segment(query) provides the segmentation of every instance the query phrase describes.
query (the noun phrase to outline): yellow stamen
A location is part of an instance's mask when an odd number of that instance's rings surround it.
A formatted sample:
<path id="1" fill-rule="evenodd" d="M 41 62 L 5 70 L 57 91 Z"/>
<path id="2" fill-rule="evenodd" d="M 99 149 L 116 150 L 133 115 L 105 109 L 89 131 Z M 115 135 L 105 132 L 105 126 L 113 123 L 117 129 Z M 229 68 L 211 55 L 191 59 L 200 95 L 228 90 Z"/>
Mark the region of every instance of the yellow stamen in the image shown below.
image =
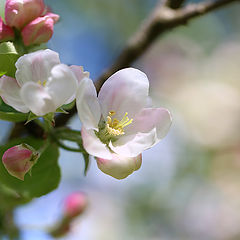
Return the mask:
<path id="1" fill-rule="evenodd" d="M 44 80 L 42 83 L 39 79 L 37 83 L 42 86 L 45 86 L 47 82 L 47 80 Z"/>
<path id="2" fill-rule="evenodd" d="M 106 127 L 109 134 L 115 136 L 121 135 L 125 134 L 124 130 L 122 129 L 132 123 L 133 119 L 129 119 L 127 115 L 128 115 L 127 111 L 121 121 L 115 118 L 114 117 L 113 121 L 111 117 L 116 114 L 114 111 L 110 111 L 108 116 L 107 117 L 107 123 Z"/>

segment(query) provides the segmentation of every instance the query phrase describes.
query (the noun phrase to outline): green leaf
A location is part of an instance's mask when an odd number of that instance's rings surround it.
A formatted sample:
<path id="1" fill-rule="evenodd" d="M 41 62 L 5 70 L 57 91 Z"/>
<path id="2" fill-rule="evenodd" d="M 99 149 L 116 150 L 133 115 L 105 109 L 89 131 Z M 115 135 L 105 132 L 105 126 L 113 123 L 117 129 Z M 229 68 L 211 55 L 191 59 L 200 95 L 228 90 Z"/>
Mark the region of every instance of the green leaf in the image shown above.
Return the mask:
<path id="1" fill-rule="evenodd" d="M 56 111 L 57 113 L 61 113 L 68 114 L 67 110 L 66 112 L 62 107 L 58 108 Z"/>
<path id="2" fill-rule="evenodd" d="M 4 15 L 6 14 L 4 14 L 5 10 L 5 4 L 6 0 L 0 0 L 0 18 L 1 16 L 3 20 L 5 17 Z"/>
<path id="3" fill-rule="evenodd" d="M 28 113 L 22 113 L 18 112 L 14 109 L 6 104 L 0 99 L 0 119 L 2 120 L 15 122 L 19 122 L 26 121 L 28 117 Z"/>
<path id="4" fill-rule="evenodd" d="M 0 162 L 0 182 L 10 188 L 17 192 L 21 196 L 26 198 L 30 198 L 39 197 L 48 193 L 56 189 L 60 181 L 60 169 L 58 165 L 58 161 L 59 153 L 58 148 L 55 144 L 51 144 L 42 154 L 37 163 L 33 166 L 32 171 L 32 175 L 26 174 L 24 182 L 16 178 L 8 174 L 8 173 L 1 161 Z M 22 138 L 20 139 L 16 139 L 1 147 L 0 150 L 0 160 L 4 152 L 11 147 L 19 144 L 24 142 L 30 145 L 36 149 L 39 149 L 43 144 L 43 140 L 32 138 Z"/>
<path id="5" fill-rule="evenodd" d="M 3 212 L 8 211 L 16 207 L 16 206 L 24 204 L 30 201 L 32 199 L 26 198 L 24 198 L 20 196 L 13 190 L 8 188 L 4 185 L 1 185 L 0 183 L 0 211 Z"/>
<path id="6" fill-rule="evenodd" d="M 5 42 L 0 44 L 0 71 L 1 73 L 5 72 L 6 75 L 13 77 L 15 77 L 16 67 L 15 68 L 15 63 L 20 56 L 19 55 L 13 43 L 11 42 Z"/>
<path id="7" fill-rule="evenodd" d="M 0 119 L 2 120 L 14 122 L 21 122 L 27 120 L 28 114 L 21 113 L 7 112 L 0 112 Z"/>
<path id="8" fill-rule="evenodd" d="M 71 103 L 63 105 L 61 108 L 64 110 L 71 110 L 75 105 L 75 100 L 71 102 Z"/>

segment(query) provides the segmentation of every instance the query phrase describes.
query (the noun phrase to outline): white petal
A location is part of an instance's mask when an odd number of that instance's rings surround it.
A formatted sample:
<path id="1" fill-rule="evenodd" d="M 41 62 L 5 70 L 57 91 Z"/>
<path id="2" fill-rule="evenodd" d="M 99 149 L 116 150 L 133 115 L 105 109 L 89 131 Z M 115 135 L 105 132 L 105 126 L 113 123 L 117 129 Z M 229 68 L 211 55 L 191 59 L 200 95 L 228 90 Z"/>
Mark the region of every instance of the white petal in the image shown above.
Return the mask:
<path id="1" fill-rule="evenodd" d="M 20 96 L 20 88 L 16 80 L 16 79 L 6 76 L 2 76 L 0 79 L 0 94 L 4 102 L 9 105 L 16 109 L 18 111 L 25 113 L 29 112 L 29 108 L 25 106 Z"/>
<path id="2" fill-rule="evenodd" d="M 27 82 L 38 82 L 38 81 L 42 82 L 47 81 L 47 80 L 50 75 L 51 70 L 55 65 L 60 64 L 59 56 L 58 53 L 48 49 L 44 50 L 40 50 L 32 53 L 26 54 L 19 58 L 16 63 L 16 67 L 17 69 L 16 74 L 16 78 L 20 86 Z"/>
<path id="3" fill-rule="evenodd" d="M 102 111 L 104 117 L 107 116 L 109 111 L 115 111 L 116 113 L 115 117 L 120 120 L 124 115 L 127 111 L 130 118 L 133 118 L 142 108 L 146 106 L 147 99 L 148 95 L 149 83 L 147 76 L 142 72 L 136 69 L 132 68 L 127 68 L 119 71 L 112 75 L 103 85 L 100 91 L 98 96 Z"/>
<path id="4" fill-rule="evenodd" d="M 79 84 L 76 96 L 76 101 L 78 113 L 80 119 L 83 125 L 86 129 L 93 129 L 97 130 L 98 128 L 98 124 L 100 120 L 101 114 L 100 106 L 97 97 L 97 95 L 95 87 L 93 84 L 92 80 L 88 78 L 84 78 Z"/>
<path id="5" fill-rule="evenodd" d="M 141 153 L 145 150 L 153 146 L 159 142 L 163 137 L 165 137 L 168 132 L 172 122 L 171 116 L 168 110 L 164 108 L 145 108 L 138 114 L 136 116 L 131 125 L 129 125 L 127 129 L 125 129 L 126 134 L 124 135 L 115 142 L 110 144 L 111 149 L 115 152 L 122 155 L 127 156 L 132 156 L 130 157 L 136 156 Z"/>
<path id="6" fill-rule="evenodd" d="M 97 158 L 97 163 L 100 170 L 106 174 L 107 174 L 117 179 L 123 179 L 125 178 L 132 173 L 140 168 L 142 162 L 142 158 L 141 154 L 136 157 L 132 158 L 128 157 L 124 157 L 116 154 L 112 154 L 112 159 L 108 160 L 108 159 Z"/>
<path id="7" fill-rule="evenodd" d="M 69 102 L 69 99 L 72 99 L 75 95 L 77 88 L 77 82 L 76 78 L 69 67 L 68 66 L 63 64 L 59 64 L 59 65 L 54 66 L 51 71 L 51 76 L 50 76 L 46 85 L 46 89 L 51 97 L 52 97 L 56 109 L 66 103 Z"/>
<path id="8" fill-rule="evenodd" d="M 127 130 L 126 131 L 127 134 L 132 134 L 140 132 L 145 133 L 149 132 L 154 128 L 156 128 L 157 134 L 157 138 L 160 139 L 164 137 L 168 132 L 172 121 L 171 116 L 168 110 L 164 108 L 144 108 L 140 113 L 136 115 L 133 121 L 129 126 Z"/>
<path id="9" fill-rule="evenodd" d="M 126 142 L 125 138 L 122 145 L 121 146 L 122 141 L 121 143 L 122 138 L 118 140 L 119 141 L 113 143 L 109 143 L 110 148 L 116 153 L 123 156 L 128 157 L 135 157 L 140 154 L 145 150 L 151 147 L 159 141 L 157 137 L 156 127 L 149 132 L 147 133 L 137 133 L 136 135 L 132 135 L 128 136 L 130 140 Z"/>
<path id="10" fill-rule="evenodd" d="M 82 135 L 83 145 L 86 151 L 90 154 L 97 157 L 107 159 L 111 159 L 112 157 L 112 156 L 109 150 L 106 146 L 106 145 L 101 142 L 100 140 L 95 134 L 93 130 L 86 130 L 83 126 L 81 132 Z"/>
<path id="11" fill-rule="evenodd" d="M 84 71 L 83 67 L 81 66 L 71 65 L 70 67 L 72 71 L 77 79 L 77 80 L 79 84 L 81 80 L 86 77 L 87 78 L 89 78 L 89 72 Z"/>
<path id="12" fill-rule="evenodd" d="M 40 85 L 36 83 L 30 82 L 27 83 L 26 82 L 22 88 L 21 87 L 20 94 L 22 99 L 26 106 L 35 114 L 39 116 L 42 116 L 48 113 L 53 112 L 56 110 L 55 105 L 51 98 L 51 97 L 45 89 L 45 88 Z"/>

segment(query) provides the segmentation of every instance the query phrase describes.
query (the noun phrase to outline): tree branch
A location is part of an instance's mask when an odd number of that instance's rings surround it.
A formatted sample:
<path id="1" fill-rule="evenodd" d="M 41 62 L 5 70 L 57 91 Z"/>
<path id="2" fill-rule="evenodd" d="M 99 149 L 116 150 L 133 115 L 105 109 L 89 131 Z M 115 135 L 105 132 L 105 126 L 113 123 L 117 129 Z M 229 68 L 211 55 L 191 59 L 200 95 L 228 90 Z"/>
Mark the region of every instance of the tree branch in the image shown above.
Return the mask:
<path id="1" fill-rule="evenodd" d="M 142 55 L 152 44 L 156 39 L 164 33 L 182 25 L 186 25 L 190 20 L 195 18 L 206 14 L 217 9 L 225 6 L 234 2 L 238 2 L 240 0 L 222 0 L 206 2 L 203 2 L 195 4 L 190 4 L 185 7 L 177 9 L 180 7 L 184 0 L 166 0 L 165 4 L 158 4 L 154 10 L 151 14 L 148 19 L 146 19 L 140 29 L 135 33 L 114 63 L 110 68 L 105 71 L 105 73 L 100 76 L 95 83 L 97 91 L 99 91 L 101 87 L 108 77 L 120 69 L 128 67 Z M 76 109 L 74 107 L 68 115 L 61 115 L 56 118 L 56 127 L 62 126 L 66 124 L 71 117 L 76 113 Z"/>
<path id="2" fill-rule="evenodd" d="M 189 20 L 205 14 L 216 9 L 224 6 L 229 4 L 233 2 L 238 2 L 238 0 L 220 0 L 216 1 L 206 2 L 195 4 L 190 4 L 183 8 L 175 10 L 169 8 L 164 6 L 158 6 L 153 12 L 150 16 L 143 24 L 139 31 L 131 38 L 127 45 L 122 52 L 113 65 L 96 81 L 95 85 L 98 92 L 102 85 L 107 78 L 117 71 L 121 69 L 129 66 L 145 52 L 151 45 L 156 39 L 164 33 L 182 25 L 187 24 Z"/>

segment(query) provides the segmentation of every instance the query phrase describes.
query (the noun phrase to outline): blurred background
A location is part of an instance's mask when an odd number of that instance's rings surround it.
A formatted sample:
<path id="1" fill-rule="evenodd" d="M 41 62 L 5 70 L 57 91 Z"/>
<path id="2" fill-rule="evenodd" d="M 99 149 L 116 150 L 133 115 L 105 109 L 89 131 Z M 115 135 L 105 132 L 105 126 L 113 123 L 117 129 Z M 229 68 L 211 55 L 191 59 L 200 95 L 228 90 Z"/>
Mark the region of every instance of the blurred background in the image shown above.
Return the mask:
<path id="1" fill-rule="evenodd" d="M 240 62 L 239 5 L 233 5 L 192 21 L 187 25 L 166 34 L 153 45 L 134 65 L 148 75 L 150 82 L 150 92 L 154 105 L 168 108 L 173 116 L 173 124 L 169 134 L 158 145 L 143 153 L 143 163 L 141 168 L 126 179 L 119 181 L 104 174 L 96 167 L 96 162 L 92 159 L 88 175 L 84 177 L 84 163 L 80 154 L 61 151 L 60 162 L 62 174 L 62 180 L 58 189 L 15 210 L 15 220 L 22 230 L 21 235 L 23 240 L 48 240 L 53 239 L 44 232 L 54 225 L 62 213 L 63 201 L 68 194 L 75 191 L 84 191 L 89 197 L 89 206 L 85 213 L 73 222 L 71 231 L 62 239 L 71 240 L 222 240 L 240 240 L 240 81 Z M 60 53 L 61 61 L 67 64 L 83 65 L 94 80 L 114 61 L 130 36 L 137 30 L 143 20 L 155 6 L 157 0 L 93 0 L 89 1 L 67 0 L 45 1 L 52 7 L 53 11 L 61 16 L 61 20 L 55 27 L 55 33 L 48 47 Z M 12 125 L 1 120 L 0 125 L 2 132 L 1 140 L 3 143 Z M 81 129 L 79 118 L 75 117 L 69 124 L 74 129 Z"/>

